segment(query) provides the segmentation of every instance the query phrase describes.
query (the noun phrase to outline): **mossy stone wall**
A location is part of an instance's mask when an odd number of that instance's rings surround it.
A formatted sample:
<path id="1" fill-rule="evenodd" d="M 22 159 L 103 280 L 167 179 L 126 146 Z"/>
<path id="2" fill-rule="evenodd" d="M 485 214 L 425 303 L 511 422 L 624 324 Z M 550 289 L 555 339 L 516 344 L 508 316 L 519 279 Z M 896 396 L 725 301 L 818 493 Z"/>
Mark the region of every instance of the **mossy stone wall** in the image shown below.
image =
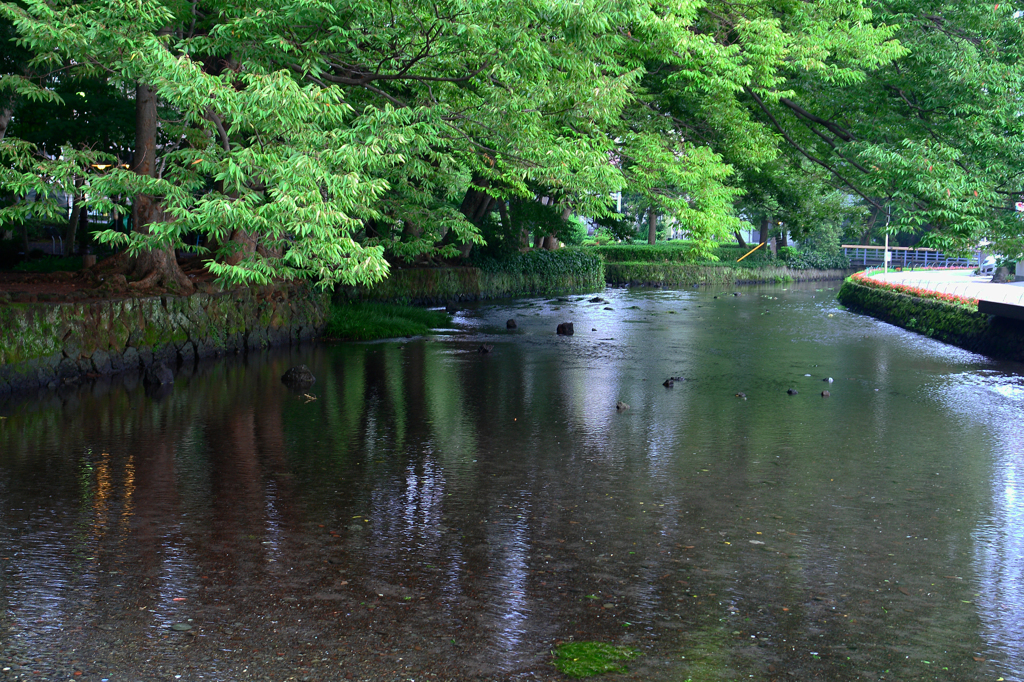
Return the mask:
<path id="1" fill-rule="evenodd" d="M 962 348 L 998 359 L 1024 361 L 1024 322 L 990 315 L 933 299 L 925 299 L 882 289 L 861 285 L 847 279 L 838 293 L 837 300 L 849 309 Z"/>
<path id="2" fill-rule="evenodd" d="M 186 297 L 166 295 L 155 297 L 57 303 L 10 303 L 0 306 L 0 394 L 50 385 L 85 374 L 106 374 L 142 368 L 158 360 L 167 363 L 187 362 L 198 358 L 301 341 L 315 337 L 326 323 L 330 296 L 310 290 L 306 285 L 274 285 L 213 293 L 200 293 Z"/>

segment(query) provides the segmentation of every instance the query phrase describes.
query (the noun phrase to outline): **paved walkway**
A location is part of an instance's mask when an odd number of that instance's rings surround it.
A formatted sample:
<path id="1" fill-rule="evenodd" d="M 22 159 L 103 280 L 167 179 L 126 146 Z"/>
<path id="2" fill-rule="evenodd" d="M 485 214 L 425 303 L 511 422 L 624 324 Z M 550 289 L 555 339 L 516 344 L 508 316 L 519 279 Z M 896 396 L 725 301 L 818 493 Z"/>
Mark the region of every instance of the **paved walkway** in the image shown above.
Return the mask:
<path id="1" fill-rule="evenodd" d="M 973 274 L 973 270 L 920 270 L 916 271 L 891 271 L 884 275 L 881 271 L 869 275 L 872 279 L 910 286 L 932 291 L 957 295 L 982 300 L 992 301 L 1024 306 L 1024 282 L 1017 282 L 998 284 L 992 283 L 990 275 L 981 276 Z"/>

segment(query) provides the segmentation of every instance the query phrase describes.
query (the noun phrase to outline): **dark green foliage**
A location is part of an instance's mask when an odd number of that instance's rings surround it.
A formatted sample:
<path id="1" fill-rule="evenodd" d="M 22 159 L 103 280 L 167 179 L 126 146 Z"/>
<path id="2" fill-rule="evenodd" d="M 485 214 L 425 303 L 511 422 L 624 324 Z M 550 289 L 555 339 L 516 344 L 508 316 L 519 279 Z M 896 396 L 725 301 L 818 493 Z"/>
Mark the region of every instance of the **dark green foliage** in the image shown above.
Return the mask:
<path id="1" fill-rule="evenodd" d="M 14 271 L 23 272 L 45 273 L 62 272 L 74 272 L 82 269 L 82 264 L 83 260 L 81 256 L 55 257 L 46 256 L 38 259 L 22 261 L 12 268 Z"/>
<path id="2" fill-rule="evenodd" d="M 621 262 L 605 264 L 605 276 L 608 284 L 626 284 L 680 286 L 719 284 L 728 285 L 739 283 L 766 282 L 786 282 L 793 281 L 795 272 L 780 265 L 773 267 L 732 267 L 725 265 L 715 264 L 665 262 L 661 263 L 645 262 Z"/>
<path id="3" fill-rule="evenodd" d="M 493 273 L 504 273 L 547 276 L 553 278 L 568 277 L 581 279 L 589 277 L 601 269 L 602 259 L 591 249 L 566 248 L 553 251 L 539 250 L 512 254 L 500 259 L 485 257 L 479 257 L 473 264 L 484 272 Z"/>
<path id="4" fill-rule="evenodd" d="M 766 246 L 750 253 L 756 244 L 744 248 L 732 243 L 718 245 L 713 252 L 718 261 L 691 261 L 689 257 L 689 242 L 675 241 L 655 245 L 619 244 L 588 247 L 603 257 L 607 263 L 690 263 L 696 265 L 715 266 L 745 269 L 754 269 L 787 267 L 793 270 L 838 270 L 850 268 L 849 260 L 841 252 L 835 255 L 798 251 L 791 247 L 782 247 L 778 256 L 773 256 Z"/>
<path id="5" fill-rule="evenodd" d="M 549 295 L 559 293 L 582 293 L 602 289 L 605 285 L 603 260 L 589 249 L 564 248 L 554 251 L 532 250 L 526 253 L 511 253 L 499 259 L 482 255 L 473 256 L 474 267 L 442 268 L 414 268 L 393 270 L 386 280 L 369 288 L 360 289 L 357 295 L 371 300 L 428 303 L 443 303 L 450 300 L 474 300 L 529 295 Z"/>
<path id="6" fill-rule="evenodd" d="M 20 258 L 20 254 L 22 246 L 20 239 L 0 239 L 0 269 L 4 269 L 9 268 L 16 264 Z"/>
<path id="7" fill-rule="evenodd" d="M 583 678 L 611 672 L 624 672 L 625 668 L 619 662 L 637 658 L 641 654 L 638 650 L 623 646 L 617 646 L 600 642 L 564 642 L 555 649 L 553 664 L 564 675 L 574 678 Z"/>
<path id="8" fill-rule="evenodd" d="M 834 254 L 829 254 L 807 251 L 799 251 L 791 247 L 784 247 L 779 249 L 778 259 L 791 268 L 799 270 L 810 269 L 846 269 L 850 267 L 849 258 L 841 252 Z"/>
<path id="9" fill-rule="evenodd" d="M 353 302 L 353 303 L 333 305 L 325 332 L 326 337 L 340 340 L 361 341 L 428 334 L 434 328 L 446 326 L 451 323 L 451 317 L 444 312 L 413 307 L 369 302 Z"/>
<path id="10" fill-rule="evenodd" d="M 482 257 L 476 260 L 475 264 L 482 272 L 480 295 L 484 297 L 500 297 L 524 295 L 545 295 L 559 293 L 591 291 L 605 287 L 603 260 L 589 248 L 565 248 L 552 251 L 540 250 L 511 254 L 501 259 Z"/>

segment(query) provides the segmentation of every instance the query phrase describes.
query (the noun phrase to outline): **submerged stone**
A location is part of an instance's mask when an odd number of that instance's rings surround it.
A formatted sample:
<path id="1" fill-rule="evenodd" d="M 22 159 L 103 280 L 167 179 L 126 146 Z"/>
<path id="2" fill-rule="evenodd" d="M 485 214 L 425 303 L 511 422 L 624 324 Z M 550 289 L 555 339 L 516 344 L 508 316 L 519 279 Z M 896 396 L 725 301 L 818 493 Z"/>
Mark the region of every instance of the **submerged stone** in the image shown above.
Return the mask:
<path id="1" fill-rule="evenodd" d="M 281 378 L 282 382 L 290 386 L 297 387 L 309 387 L 317 380 L 307 366 L 303 364 L 288 369 Z"/>

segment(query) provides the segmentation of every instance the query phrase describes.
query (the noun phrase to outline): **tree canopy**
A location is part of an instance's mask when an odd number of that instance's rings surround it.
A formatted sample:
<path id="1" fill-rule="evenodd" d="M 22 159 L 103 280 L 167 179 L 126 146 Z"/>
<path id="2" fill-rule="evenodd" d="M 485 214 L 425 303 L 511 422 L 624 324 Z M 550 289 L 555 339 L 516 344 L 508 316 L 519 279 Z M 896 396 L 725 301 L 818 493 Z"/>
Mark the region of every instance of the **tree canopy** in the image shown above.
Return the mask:
<path id="1" fill-rule="evenodd" d="M 79 190 L 97 210 L 132 211 L 132 233 L 106 232 L 101 236 L 140 260 L 133 273 L 143 281 L 188 287 L 169 260 L 144 259 L 172 248 L 212 252 L 211 270 L 230 282 L 264 282 L 274 277 L 310 277 L 323 284 L 373 282 L 387 275 L 388 258 L 453 258 L 482 241 L 481 227 L 494 211 L 507 232 L 528 223 L 529 202 L 596 218 L 613 213 L 612 193 L 625 189 L 694 236 L 694 256 L 703 257 L 755 211 L 783 205 L 815 216 L 842 213 L 845 196 L 891 212 L 900 228 L 929 228 L 936 244 L 962 247 L 983 234 L 1011 237 L 1016 224 L 1007 208 L 1018 193 L 1020 23 L 1010 9 L 971 1 L 869 0 L 680 0 L 674 3 L 537 0 L 245 1 L 207 0 L 28 0 L 0 5 L 10 34 L 0 86 L 14 123 L 0 144 L 0 185 L 6 195 Z M 97 110 L 119 111 L 126 103 L 135 110 L 133 135 L 113 136 Z M 0 210 L 2 220 L 18 220 L 50 208 L 13 203 Z M 45 117 L 89 121 L 81 126 L 48 126 Z"/>

